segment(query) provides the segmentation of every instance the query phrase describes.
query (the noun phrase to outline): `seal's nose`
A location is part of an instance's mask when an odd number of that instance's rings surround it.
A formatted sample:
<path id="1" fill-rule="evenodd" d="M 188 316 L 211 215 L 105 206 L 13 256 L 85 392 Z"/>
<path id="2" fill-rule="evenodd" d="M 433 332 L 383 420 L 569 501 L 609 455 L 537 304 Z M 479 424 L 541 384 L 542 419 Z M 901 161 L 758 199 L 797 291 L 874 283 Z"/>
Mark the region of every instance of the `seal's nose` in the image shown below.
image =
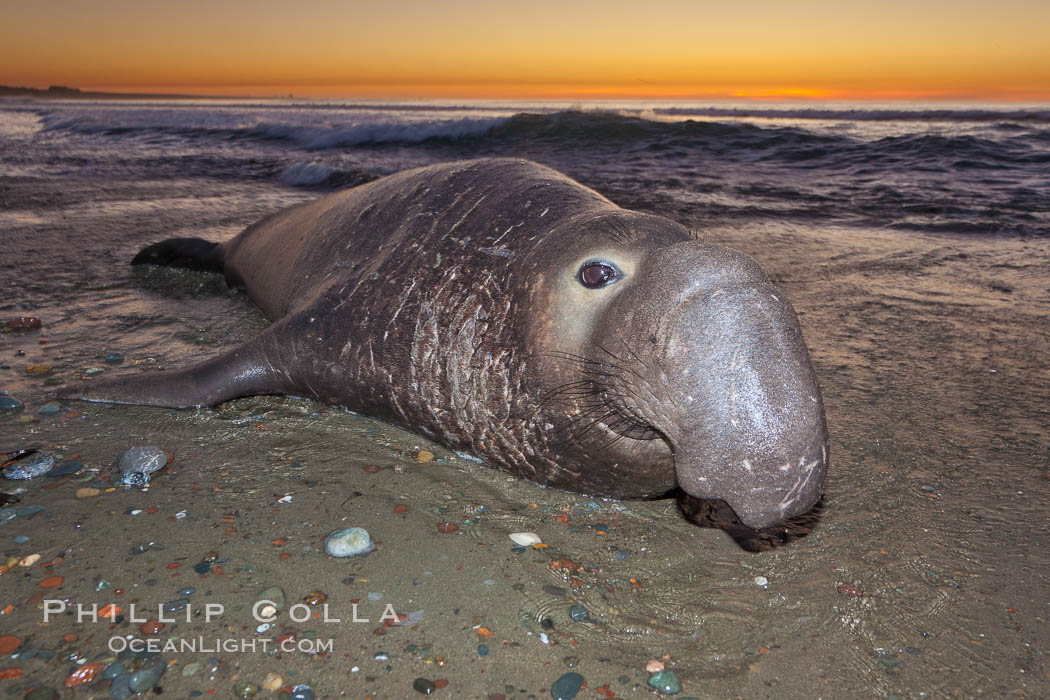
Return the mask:
<path id="1" fill-rule="evenodd" d="M 671 397 L 678 410 L 677 430 L 668 436 L 675 449 L 676 475 L 681 488 L 695 497 L 723 499 L 745 524 L 758 529 L 810 510 L 820 497 L 827 461 L 827 434 L 822 399 L 795 314 L 780 292 L 767 283 L 734 285 L 691 296 L 678 305 L 668 320 L 671 327 L 663 359 L 666 373 L 677 378 Z"/>

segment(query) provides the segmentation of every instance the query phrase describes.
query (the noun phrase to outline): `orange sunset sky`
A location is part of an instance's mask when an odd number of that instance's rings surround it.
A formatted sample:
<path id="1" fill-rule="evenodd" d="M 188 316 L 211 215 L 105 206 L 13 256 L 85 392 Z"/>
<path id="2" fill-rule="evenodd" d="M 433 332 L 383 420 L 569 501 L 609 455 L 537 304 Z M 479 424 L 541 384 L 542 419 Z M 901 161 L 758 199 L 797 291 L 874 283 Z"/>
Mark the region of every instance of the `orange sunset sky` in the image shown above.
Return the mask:
<path id="1" fill-rule="evenodd" d="M 268 96 L 387 97 L 739 99 L 749 98 L 1050 100 L 1050 3 L 1046 0 L 882 0 L 876 3 L 835 0 L 719 0 L 487 0 L 393 0 L 362 2 L 350 0 L 105 0 L 0 0 L 0 84 L 35 87 L 58 84 L 96 90 Z"/>

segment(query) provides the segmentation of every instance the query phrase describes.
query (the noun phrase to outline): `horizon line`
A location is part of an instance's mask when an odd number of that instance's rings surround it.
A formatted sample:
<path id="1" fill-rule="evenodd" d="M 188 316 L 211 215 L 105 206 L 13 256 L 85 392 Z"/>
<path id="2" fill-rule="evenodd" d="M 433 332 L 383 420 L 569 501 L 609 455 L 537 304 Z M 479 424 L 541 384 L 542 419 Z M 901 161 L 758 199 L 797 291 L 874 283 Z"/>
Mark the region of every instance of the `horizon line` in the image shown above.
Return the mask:
<path id="1" fill-rule="evenodd" d="M 814 88 L 798 86 L 706 89 L 683 85 L 643 90 L 627 86 L 593 85 L 558 86 L 549 84 L 526 84 L 481 86 L 452 83 L 415 85 L 314 83 L 293 84 L 239 83 L 220 84 L 176 83 L 90 84 L 73 87 L 58 82 L 44 87 L 24 85 L 16 88 L 46 91 L 51 87 L 66 87 L 83 92 L 102 92 L 118 94 L 160 94 L 206 98 L 251 99 L 314 99 L 319 100 L 388 99 L 423 100 L 443 99 L 583 101 L 592 100 L 718 101 L 769 102 L 982 102 L 995 103 L 1050 102 L 1050 89 L 980 90 L 862 89 Z"/>

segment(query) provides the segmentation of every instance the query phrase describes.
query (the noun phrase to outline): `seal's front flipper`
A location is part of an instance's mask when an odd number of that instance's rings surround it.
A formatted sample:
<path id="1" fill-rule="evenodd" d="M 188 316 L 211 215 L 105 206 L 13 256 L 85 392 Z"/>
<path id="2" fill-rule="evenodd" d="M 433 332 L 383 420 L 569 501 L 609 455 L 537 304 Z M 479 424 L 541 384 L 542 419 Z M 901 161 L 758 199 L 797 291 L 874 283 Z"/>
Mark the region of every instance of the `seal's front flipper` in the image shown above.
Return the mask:
<path id="1" fill-rule="evenodd" d="M 185 369 L 143 374 L 108 380 L 95 380 L 64 388 L 55 394 L 57 398 L 178 408 L 186 408 L 213 405 L 228 399 L 247 395 L 294 393 L 294 385 L 286 373 L 279 368 L 278 330 L 282 324 L 275 324 L 244 345 L 209 360 Z"/>
<path id="2" fill-rule="evenodd" d="M 140 251 L 131 262 L 132 265 L 151 264 L 192 269 L 211 272 L 223 272 L 224 266 L 222 245 L 199 238 L 171 238 L 148 246 Z"/>

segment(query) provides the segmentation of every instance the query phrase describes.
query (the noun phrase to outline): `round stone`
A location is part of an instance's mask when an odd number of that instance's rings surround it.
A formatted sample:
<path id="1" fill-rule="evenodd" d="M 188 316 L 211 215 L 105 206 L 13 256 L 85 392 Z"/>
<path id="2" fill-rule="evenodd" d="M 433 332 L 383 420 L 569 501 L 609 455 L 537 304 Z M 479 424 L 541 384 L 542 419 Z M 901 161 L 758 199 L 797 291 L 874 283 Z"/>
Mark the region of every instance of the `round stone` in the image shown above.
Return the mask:
<path id="1" fill-rule="evenodd" d="M 167 462 L 167 454 L 158 447 L 147 445 L 132 447 L 122 453 L 117 460 L 117 467 L 124 474 L 138 474 L 149 475 L 163 468 Z"/>
<path id="2" fill-rule="evenodd" d="M 13 397 L 5 395 L 0 395 L 0 412 L 16 413 L 24 409 L 24 403 Z"/>
<path id="3" fill-rule="evenodd" d="M 257 597 L 257 601 L 269 601 L 272 605 L 260 606 L 260 615 L 265 618 L 270 617 L 274 614 L 285 609 L 287 602 L 286 594 L 280 586 L 270 586 L 261 591 Z M 270 607 L 274 610 L 265 610 Z"/>
<path id="4" fill-rule="evenodd" d="M 325 539 L 325 552 L 334 557 L 349 557 L 369 553 L 375 548 L 368 532 L 362 528 L 352 527 L 331 532 Z"/>
<path id="5" fill-rule="evenodd" d="M 675 673 L 669 670 L 665 670 L 654 674 L 648 679 L 648 685 L 662 694 L 669 695 L 677 694 L 680 690 L 680 684 Z"/>
<path id="6" fill-rule="evenodd" d="M 516 544 L 520 546 L 531 546 L 542 542 L 541 538 L 536 533 L 530 532 L 518 532 L 509 535 L 510 539 Z"/>
<path id="7" fill-rule="evenodd" d="M 109 691 L 109 697 L 113 700 L 127 700 L 133 696 L 136 692 L 131 690 L 130 686 L 131 674 L 123 673 L 114 678 Z"/>
<path id="8" fill-rule="evenodd" d="M 15 480 L 30 479 L 48 472 L 55 466 L 56 460 L 54 456 L 43 452 L 39 452 L 31 455 L 24 459 L 18 460 L 3 468 L 2 473 L 5 479 Z"/>
<path id="9" fill-rule="evenodd" d="M 436 689 L 436 685 L 431 680 L 420 677 L 413 682 L 413 689 L 424 695 L 429 695 Z"/>
<path id="10" fill-rule="evenodd" d="M 576 697 L 584 682 L 584 678 L 581 674 L 574 672 L 567 672 L 555 681 L 551 688 L 551 696 L 556 700 L 571 700 Z"/>
<path id="11" fill-rule="evenodd" d="M 153 688 L 159 681 L 166 668 L 166 663 L 158 657 L 152 665 L 136 672 L 131 675 L 128 683 L 129 687 L 133 692 L 138 693 L 144 692 Z"/>

